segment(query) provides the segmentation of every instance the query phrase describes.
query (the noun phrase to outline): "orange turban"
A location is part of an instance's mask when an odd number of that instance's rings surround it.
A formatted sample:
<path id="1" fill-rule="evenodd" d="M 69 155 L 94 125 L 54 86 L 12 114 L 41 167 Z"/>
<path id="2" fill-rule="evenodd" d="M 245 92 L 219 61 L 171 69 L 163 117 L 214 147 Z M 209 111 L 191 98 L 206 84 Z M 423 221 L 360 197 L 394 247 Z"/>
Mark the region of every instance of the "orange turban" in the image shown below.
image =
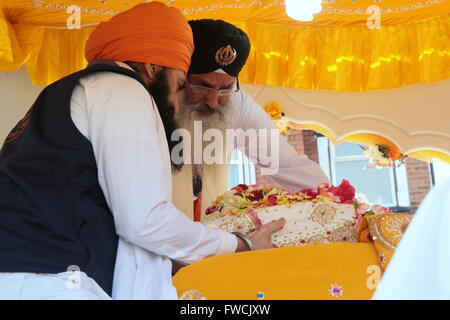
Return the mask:
<path id="1" fill-rule="evenodd" d="M 153 2 L 140 4 L 115 16 L 108 21 L 97 26 L 86 43 L 85 54 L 88 62 L 99 59 L 110 59 L 116 61 L 131 61 L 155 64 L 183 71 L 187 73 L 194 48 L 192 31 L 187 21 L 180 11 L 173 7 L 169 7 L 162 3 L 153 1 Z"/>

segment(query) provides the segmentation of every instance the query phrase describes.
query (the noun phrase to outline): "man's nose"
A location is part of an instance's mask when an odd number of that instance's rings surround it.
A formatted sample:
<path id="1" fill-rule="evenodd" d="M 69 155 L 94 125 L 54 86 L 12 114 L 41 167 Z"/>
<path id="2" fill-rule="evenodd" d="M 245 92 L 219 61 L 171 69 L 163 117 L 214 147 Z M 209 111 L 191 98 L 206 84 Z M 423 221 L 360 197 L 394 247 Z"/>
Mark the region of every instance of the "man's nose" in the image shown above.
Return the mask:
<path id="1" fill-rule="evenodd" d="M 211 108 L 216 108 L 218 105 L 218 101 L 219 97 L 217 93 L 214 92 L 207 95 L 205 95 L 204 99 L 204 103 L 210 107 Z"/>
<path id="2" fill-rule="evenodd" d="M 174 114 L 177 114 L 179 110 L 179 106 L 180 102 L 178 96 L 171 102 L 171 107 L 172 105 L 173 109 Z"/>

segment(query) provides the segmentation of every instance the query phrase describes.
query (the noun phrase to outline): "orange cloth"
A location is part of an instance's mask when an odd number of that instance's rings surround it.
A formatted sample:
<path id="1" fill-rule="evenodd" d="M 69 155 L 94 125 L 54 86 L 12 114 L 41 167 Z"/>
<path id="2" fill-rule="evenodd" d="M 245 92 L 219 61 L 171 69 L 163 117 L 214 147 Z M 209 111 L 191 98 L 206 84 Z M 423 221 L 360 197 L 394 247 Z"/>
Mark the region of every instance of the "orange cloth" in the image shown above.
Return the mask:
<path id="1" fill-rule="evenodd" d="M 197 198 L 194 202 L 194 221 L 200 222 L 201 220 L 201 198 Z"/>
<path id="2" fill-rule="evenodd" d="M 116 61 L 131 61 L 149 63 L 163 66 L 183 71 L 187 73 L 194 48 L 192 31 L 187 21 L 180 11 L 173 7 L 167 7 L 164 3 L 154 2 L 139 4 L 130 9 L 115 16 L 108 21 L 100 24 L 92 33 L 86 44 L 85 54 L 88 61 L 100 59 L 110 59 Z"/>

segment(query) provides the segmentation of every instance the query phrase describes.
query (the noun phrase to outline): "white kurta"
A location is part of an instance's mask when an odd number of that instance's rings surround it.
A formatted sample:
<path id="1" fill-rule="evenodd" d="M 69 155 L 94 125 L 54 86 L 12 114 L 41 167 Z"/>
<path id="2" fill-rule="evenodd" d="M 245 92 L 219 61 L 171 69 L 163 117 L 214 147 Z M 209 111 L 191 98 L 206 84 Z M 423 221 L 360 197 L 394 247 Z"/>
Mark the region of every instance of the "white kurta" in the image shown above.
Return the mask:
<path id="1" fill-rule="evenodd" d="M 394 255 L 374 295 L 374 300 L 426 300 L 431 299 L 436 300 L 441 299 L 446 300 L 450 299 L 450 208 L 450 178 L 435 186 L 424 199 L 398 246 Z"/>
<path id="2" fill-rule="evenodd" d="M 155 103 L 144 87 L 137 81 L 127 76 L 109 72 L 100 72 L 82 79 L 76 87 L 72 96 L 71 111 L 72 120 L 80 131 L 92 144 L 98 168 L 98 179 L 114 218 L 117 233 L 120 237 L 116 262 L 113 287 L 113 299 L 177 299 L 177 295 L 171 281 L 171 259 L 189 264 L 210 256 L 234 252 L 237 245 L 236 237 L 227 233 L 210 229 L 191 221 L 172 204 L 171 167 L 170 158 L 163 125 Z M 122 63 L 118 63 L 123 67 L 129 67 Z"/>
<path id="3" fill-rule="evenodd" d="M 258 154 L 269 155 L 275 152 L 279 152 L 279 165 L 277 169 L 277 173 L 269 176 L 274 182 L 287 189 L 292 190 L 299 190 L 307 188 L 317 188 L 318 185 L 325 182 L 329 184 L 329 180 L 318 164 L 311 160 L 305 154 L 299 154 L 288 142 L 286 136 L 280 134 L 280 139 L 277 146 L 267 145 L 267 150 L 259 146 Z M 232 126 L 233 129 L 242 129 L 245 131 L 249 129 L 275 129 L 274 124 L 267 114 L 248 94 L 241 90 L 235 99 L 236 103 L 235 111 L 233 115 Z M 249 157 L 248 148 L 244 145 L 235 146 Z M 259 167 L 266 167 L 261 163 L 261 159 L 258 158 L 254 159 L 249 159 Z"/>
<path id="4" fill-rule="evenodd" d="M 279 163 L 271 163 L 270 168 L 275 174 L 268 175 L 275 183 L 289 190 L 299 190 L 311 188 L 315 189 L 321 183 L 330 183 L 329 179 L 318 164 L 311 160 L 305 154 L 300 154 L 289 144 L 286 136 L 280 134 L 274 145 L 269 138 L 267 143 L 255 143 L 258 149 L 254 158 L 249 150 L 249 139 L 238 138 L 238 145 L 235 140 L 233 146 L 241 151 L 259 168 L 268 168 L 264 164 L 263 157 L 277 155 Z M 229 98 L 233 105 L 233 112 L 230 129 L 241 132 L 240 138 L 248 130 L 256 130 L 257 134 L 260 130 L 270 136 L 270 129 L 277 131 L 272 121 L 264 110 L 245 92 L 241 90 L 238 94 Z M 224 165 L 220 167 L 216 165 L 216 172 L 214 177 L 203 176 L 202 201 L 202 213 L 213 202 L 218 195 L 228 190 L 227 177 L 227 171 L 228 167 Z M 177 192 L 174 196 L 174 203 L 189 216 L 193 217 L 192 190 L 189 185 L 184 193 Z M 175 175 L 175 191 L 182 189 L 176 184 L 188 184 L 188 180 L 192 180 L 192 175 L 186 168 Z M 231 153 L 228 153 L 228 161 L 231 157 Z"/>

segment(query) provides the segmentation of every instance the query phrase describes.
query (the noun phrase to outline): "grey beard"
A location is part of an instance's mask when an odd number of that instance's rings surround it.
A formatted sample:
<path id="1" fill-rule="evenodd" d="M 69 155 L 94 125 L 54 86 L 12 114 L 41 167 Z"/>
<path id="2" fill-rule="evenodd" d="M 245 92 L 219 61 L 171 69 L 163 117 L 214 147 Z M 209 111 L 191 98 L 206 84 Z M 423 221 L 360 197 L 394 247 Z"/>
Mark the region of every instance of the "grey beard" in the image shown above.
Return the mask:
<path id="1" fill-rule="evenodd" d="M 225 143 L 226 129 L 232 129 L 232 122 L 236 104 L 234 97 L 230 97 L 225 105 L 218 105 L 213 111 L 202 103 L 197 103 L 193 104 L 186 101 L 184 90 L 178 98 L 180 108 L 175 117 L 179 128 L 182 128 L 188 130 L 192 138 L 194 138 L 194 121 L 202 121 L 202 135 L 209 129 L 217 129 L 221 132 Z M 214 165 L 192 165 L 193 183 L 194 196 L 198 196 L 202 188 L 202 177 L 206 174 L 214 176 L 216 170 L 220 170 Z M 203 150 L 211 142 L 207 141 L 202 141 Z M 226 150 L 226 144 L 224 143 L 223 157 L 227 157 Z M 190 150 L 194 150 L 193 145 Z"/>
<path id="2" fill-rule="evenodd" d="M 217 129 L 221 131 L 225 134 L 225 129 L 231 128 L 235 105 L 233 97 L 230 97 L 225 105 L 218 105 L 212 113 L 204 112 L 213 110 L 201 103 L 197 103 L 193 104 L 187 102 L 184 90 L 179 95 L 179 112 L 174 116 L 178 124 L 179 128 L 187 129 L 193 138 L 194 121 L 202 121 L 203 134 L 207 129 Z"/>

